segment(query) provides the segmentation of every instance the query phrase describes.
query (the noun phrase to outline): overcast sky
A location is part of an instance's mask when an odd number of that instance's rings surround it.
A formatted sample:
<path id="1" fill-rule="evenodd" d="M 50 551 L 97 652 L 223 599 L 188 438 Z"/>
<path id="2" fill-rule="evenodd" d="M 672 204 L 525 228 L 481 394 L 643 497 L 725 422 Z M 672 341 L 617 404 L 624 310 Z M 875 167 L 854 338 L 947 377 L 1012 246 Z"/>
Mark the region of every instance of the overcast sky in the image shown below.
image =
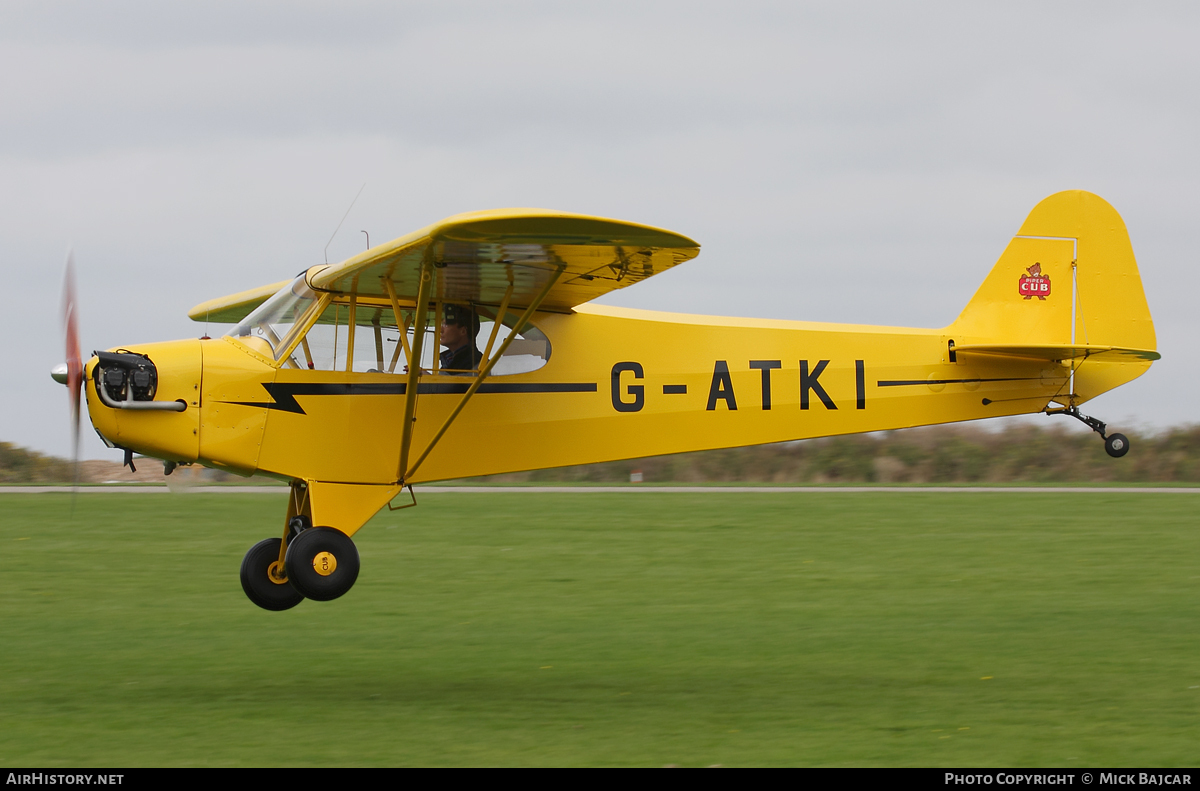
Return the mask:
<path id="1" fill-rule="evenodd" d="M 607 304 L 696 313 L 932 327 L 954 320 L 1033 205 L 1055 191 L 1080 188 L 1099 193 L 1122 213 L 1131 234 L 1164 358 L 1140 379 L 1092 402 L 1087 410 L 1109 421 L 1147 429 L 1193 421 L 1198 376 L 1197 186 L 1200 182 L 1200 12 L 1195 4 L 1017 3 L 702 3 L 385 2 L 25 3 L 0 3 L 0 261 L 9 301 L 0 320 L 11 352 L 0 403 L 0 438 L 49 453 L 69 454 L 66 393 L 47 373 L 64 356 L 58 315 L 64 252 L 73 245 L 79 272 L 84 350 L 202 334 L 185 312 L 199 301 L 286 278 L 324 259 L 323 247 L 360 186 L 367 185 L 328 252 L 332 262 L 364 249 L 364 228 L 376 244 L 460 211 L 534 205 L 666 226 L 702 243 L 699 259 L 603 300 Z M 84 457 L 119 459 L 86 430 Z"/>

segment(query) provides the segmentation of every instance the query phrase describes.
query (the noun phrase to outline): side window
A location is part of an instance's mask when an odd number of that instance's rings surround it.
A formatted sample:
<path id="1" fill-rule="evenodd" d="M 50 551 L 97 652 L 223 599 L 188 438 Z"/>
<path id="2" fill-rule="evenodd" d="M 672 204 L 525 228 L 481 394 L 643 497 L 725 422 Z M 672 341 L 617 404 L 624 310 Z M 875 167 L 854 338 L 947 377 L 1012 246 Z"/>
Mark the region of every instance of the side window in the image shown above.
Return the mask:
<path id="1" fill-rule="evenodd" d="M 492 370 L 492 376 L 509 375 L 530 372 L 542 367 L 549 361 L 551 350 L 549 339 L 533 325 L 526 325 L 509 346 L 504 355 L 496 363 Z M 494 314 L 488 315 L 480 308 L 481 317 L 480 329 L 477 339 L 478 348 L 484 351 L 495 325 Z M 508 335 L 510 329 L 521 317 L 507 312 L 496 335 L 492 350 L 493 355 Z"/>
<path id="2" fill-rule="evenodd" d="M 347 301 L 334 300 L 327 306 L 289 356 L 297 367 L 318 370 L 403 374 L 407 372 L 410 354 L 414 344 L 414 309 L 402 309 L 399 323 L 391 307 L 361 302 L 355 306 L 353 329 L 350 325 L 350 307 Z M 493 355 L 499 350 L 510 330 L 520 317 L 512 312 L 506 313 L 497 329 L 494 309 L 452 304 L 439 304 L 429 317 L 422 345 L 421 366 L 428 373 L 469 376 L 477 370 L 484 353 Z M 549 360 L 551 350 L 548 338 L 535 327 L 526 324 L 493 368 L 491 376 L 519 374 L 539 369 Z M 462 347 L 470 341 L 470 332 L 462 335 L 451 324 L 473 326 L 473 318 L 479 322 L 473 349 Z"/>
<path id="3" fill-rule="evenodd" d="M 294 351 L 292 356 L 308 369 L 334 371 L 404 373 L 407 360 L 392 308 L 365 304 L 356 305 L 353 332 L 350 325 L 350 306 L 346 303 L 332 302 L 325 309 Z"/>

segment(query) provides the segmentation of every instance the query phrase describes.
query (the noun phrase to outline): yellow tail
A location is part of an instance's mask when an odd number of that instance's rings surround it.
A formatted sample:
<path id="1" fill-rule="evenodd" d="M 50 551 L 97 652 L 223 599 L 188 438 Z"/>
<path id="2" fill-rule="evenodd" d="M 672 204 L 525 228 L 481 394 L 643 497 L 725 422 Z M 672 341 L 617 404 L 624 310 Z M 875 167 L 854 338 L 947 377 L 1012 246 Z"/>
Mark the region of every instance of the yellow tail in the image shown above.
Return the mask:
<path id="1" fill-rule="evenodd" d="M 1061 360 L 1075 370 L 1073 394 L 1076 405 L 1141 375 L 1157 357 L 1155 331 L 1125 224 L 1115 209 L 1098 195 L 1076 190 L 1057 193 L 1043 200 L 1033 209 L 971 301 L 947 331 L 957 346 L 982 353 L 1033 356 Z"/>

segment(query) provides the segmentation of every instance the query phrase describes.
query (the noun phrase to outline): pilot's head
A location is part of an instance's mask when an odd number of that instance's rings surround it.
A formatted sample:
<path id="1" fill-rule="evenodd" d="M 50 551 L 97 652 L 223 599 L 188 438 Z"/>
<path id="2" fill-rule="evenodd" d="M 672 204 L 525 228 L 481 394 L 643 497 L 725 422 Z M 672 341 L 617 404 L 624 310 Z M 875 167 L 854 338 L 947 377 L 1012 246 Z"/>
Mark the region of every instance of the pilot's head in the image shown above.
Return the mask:
<path id="1" fill-rule="evenodd" d="M 480 321 L 478 316 L 475 312 L 464 306 L 449 304 L 443 306 L 442 337 L 442 344 L 451 349 L 455 349 L 473 340 L 478 334 L 480 326 Z"/>

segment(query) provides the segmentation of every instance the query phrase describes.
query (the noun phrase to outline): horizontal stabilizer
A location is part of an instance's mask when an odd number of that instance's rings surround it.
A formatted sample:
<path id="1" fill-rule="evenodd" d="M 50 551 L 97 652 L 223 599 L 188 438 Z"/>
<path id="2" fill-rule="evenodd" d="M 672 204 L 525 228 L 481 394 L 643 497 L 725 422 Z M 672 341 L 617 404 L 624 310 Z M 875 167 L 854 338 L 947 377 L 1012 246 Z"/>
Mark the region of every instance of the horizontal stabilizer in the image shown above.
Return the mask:
<path id="1" fill-rule="evenodd" d="M 1080 360 L 1101 356 L 1105 362 L 1116 362 L 1153 361 L 1160 359 L 1161 355 L 1153 350 L 1123 347 L 1080 344 L 1023 344 L 1017 345 L 992 344 L 988 345 L 963 345 L 954 347 L 955 354 L 978 354 L 1050 361 Z"/>

